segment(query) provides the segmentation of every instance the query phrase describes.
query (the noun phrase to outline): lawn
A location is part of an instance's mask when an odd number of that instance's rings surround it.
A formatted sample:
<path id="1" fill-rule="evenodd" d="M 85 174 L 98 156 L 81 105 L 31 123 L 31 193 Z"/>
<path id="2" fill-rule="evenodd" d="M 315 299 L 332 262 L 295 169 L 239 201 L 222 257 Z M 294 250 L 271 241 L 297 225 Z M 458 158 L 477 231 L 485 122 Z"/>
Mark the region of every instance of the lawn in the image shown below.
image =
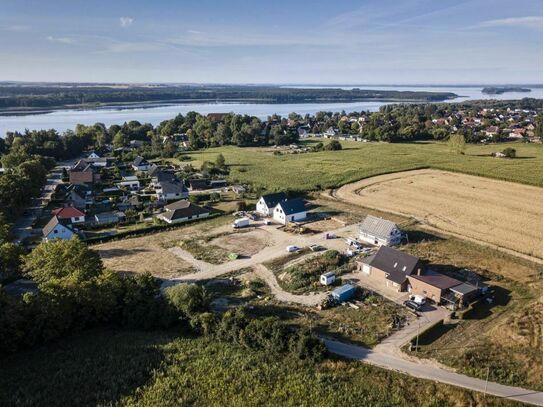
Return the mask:
<path id="1" fill-rule="evenodd" d="M 353 361 L 329 360 L 316 365 L 305 364 L 295 359 L 251 351 L 210 339 L 179 338 L 173 332 L 150 332 L 103 330 L 83 334 L 2 360 L 0 375 L 0 406 L 46 405 L 51 406 L 83 406 L 106 405 L 135 406 L 176 406 L 209 405 L 245 406 L 254 405 L 315 406 L 344 405 L 387 406 L 508 406 L 517 404 L 461 389 L 409 377 Z"/>
<path id="2" fill-rule="evenodd" d="M 368 177 L 387 173 L 428 167 L 505 180 L 539 186 L 543 186 L 543 145 L 513 143 L 496 145 L 468 145 L 465 156 L 452 154 L 445 143 L 362 143 L 341 141 L 344 149 L 340 151 L 329 151 L 275 156 L 268 149 L 258 148 L 240 148 L 231 146 L 209 149 L 190 153 L 191 164 L 197 167 L 204 161 L 215 161 L 217 155 L 221 152 L 230 168 L 230 179 L 272 191 L 287 190 L 304 192 L 312 190 L 336 187 Z M 509 160 L 490 157 L 489 153 L 502 150 L 509 145 L 517 150 L 517 159 Z"/>

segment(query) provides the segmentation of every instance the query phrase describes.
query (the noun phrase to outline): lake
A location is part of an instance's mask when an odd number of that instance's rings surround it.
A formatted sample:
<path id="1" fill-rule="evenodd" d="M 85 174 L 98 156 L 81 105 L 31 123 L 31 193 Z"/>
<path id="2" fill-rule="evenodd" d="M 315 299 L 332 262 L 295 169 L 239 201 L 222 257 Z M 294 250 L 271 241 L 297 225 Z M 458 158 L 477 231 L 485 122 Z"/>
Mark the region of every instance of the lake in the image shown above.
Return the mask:
<path id="1" fill-rule="evenodd" d="M 162 106 L 127 108 L 110 108 L 87 110 L 61 110 L 45 114 L 32 114 L 21 116 L 0 116 L 0 137 L 4 136 L 7 131 L 23 131 L 27 129 L 55 129 L 60 132 L 70 129 L 74 129 L 77 124 L 91 125 L 97 122 L 103 123 L 107 126 L 114 124 L 121 124 L 127 121 L 136 120 L 156 125 L 164 120 L 172 118 L 179 113 L 184 114 L 190 111 L 195 111 L 205 114 L 215 112 L 232 112 L 251 115 L 264 119 L 275 113 L 284 116 L 294 111 L 302 115 L 315 113 L 319 111 L 347 112 L 356 111 L 377 111 L 381 106 L 392 103 L 388 102 L 367 101 L 369 102 L 339 103 L 276 104 L 232 103 L 191 103 Z M 532 88 L 532 92 L 526 93 L 507 93 L 500 95 L 485 95 L 481 93 L 481 87 L 440 87 L 368 86 L 360 85 L 347 87 L 333 86 L 302 86 L 306 88 L 325 88 L 323 87 L 350 89 L 357 87 L 370 90 L 429 91 L 452 92 L 460 96 L 447 102 L 458 102 L 479 99 L 497 99 L 506 100 L 521 99 L 525 97 L 543 98 L 543 88 Z"/>

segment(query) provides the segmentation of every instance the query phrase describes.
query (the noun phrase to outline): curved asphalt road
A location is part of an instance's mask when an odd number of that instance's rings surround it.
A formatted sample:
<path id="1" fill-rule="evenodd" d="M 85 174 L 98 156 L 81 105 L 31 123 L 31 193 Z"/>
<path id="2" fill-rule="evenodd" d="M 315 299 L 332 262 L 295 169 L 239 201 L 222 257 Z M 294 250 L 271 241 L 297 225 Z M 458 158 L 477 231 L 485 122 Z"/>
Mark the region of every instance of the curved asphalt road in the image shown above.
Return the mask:
<path id="1" fill-rule="evenodd" d="M 327 339 L 323 339 L 329 351 L 340 356 L 351 359 L 360 360 L 373 365 L 390 370 L 393 370 L 423 379 L 431 380 L 488 394 L 499 397 L 539 406 L 543 406 L 543 392 L 539 392 L 516 387 L 512 387 L 491 382 L 486 383 L 486 381 L 459 374 L 442 369 L 409 361 L 386 353 L 378 353 L 363 347 Z"/>

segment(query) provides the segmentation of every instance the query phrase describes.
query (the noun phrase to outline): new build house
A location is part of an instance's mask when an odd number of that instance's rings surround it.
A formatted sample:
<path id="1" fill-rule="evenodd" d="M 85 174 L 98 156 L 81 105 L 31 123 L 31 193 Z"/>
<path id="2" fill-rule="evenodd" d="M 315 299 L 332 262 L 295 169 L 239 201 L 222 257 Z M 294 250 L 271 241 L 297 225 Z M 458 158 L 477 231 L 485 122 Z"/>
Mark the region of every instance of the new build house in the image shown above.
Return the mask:
<path id="1" fill-rule="evenodd" d="M 307 211 L 304 200 L 300 198 L 294 199 L 280 202 L 276 205 L 273 211 L 273 219 L 279 223 L 286 225 L 290 222 L 295 222 L 305 220 L 307 217 Z"/>
<path id="2" fill-rule="evenodd" d="M 71 239 L 75 234 L 76 236 L 76 231 L 72 227 L 67 221 L 61 221 L 57 216 L 53 216 L 50 220 L 44 227 L 42 231 L 43 237 L 46 242 L 53 239 L 60 239 L 67 240 Z"/>
<path id="3" fill-rule="evenodd" d="M 147 160 L 140 156 L 137 156 L 132 163 L 132 167 L 134 171 L 145 171 L 149 170 L 150 166 L 150 164 Z"/>
<path id="4" fill-rule="evenodd" d="M 287 201 L 287 195 L 283 192 L 278 192 L 280 193 L 269 194 L 261 196 L 259 200 L 256 205 L 256 211 L 264 216 L 273 216 L 274 210 L 278 203 L 282 202 Z"/>
<path id="5" fill-rule="evenodd" d="M 361 241 L 380 246 L 391 246 L 399 244 L 402 238 L 402 233 L 396 224 L 388 220 L 370 215 L 368 215 L 360 225 L 359 232 L 359 238 Z"/>

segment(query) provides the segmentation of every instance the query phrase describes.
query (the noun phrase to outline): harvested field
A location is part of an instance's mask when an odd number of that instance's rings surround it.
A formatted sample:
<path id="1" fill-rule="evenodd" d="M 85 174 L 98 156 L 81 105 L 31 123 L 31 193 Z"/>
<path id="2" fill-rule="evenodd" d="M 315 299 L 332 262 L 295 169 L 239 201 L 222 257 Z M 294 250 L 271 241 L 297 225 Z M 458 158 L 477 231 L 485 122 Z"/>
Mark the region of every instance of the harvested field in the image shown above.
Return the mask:
<path id="1" fill-rule="evenodd" d="M 543 227 L 543 207 L 538 203 L 543 202 L 543 189 L 524 185 L 443 171 L 424 169 L 377 176 L 347 185 L 337 190 L 337 197 L 351 203 L 400 215 L 414 218 L 425 228 L 438 230 L 514 252 L 543 263 L 542 231 Z"/>
<path id="2" fill-rule="evenodd" d="M 264 230 L 260 229 L 256 229 L 248 232 L 238 233 L 233 233 L 218 237 L 210 241 L 209 243 L 214 246 L 218 246 L 231 252 L 235 252 L 245 256 L 251 256 L 259 252 L 264 248 L 272 243 L 271 236 Z"/>

